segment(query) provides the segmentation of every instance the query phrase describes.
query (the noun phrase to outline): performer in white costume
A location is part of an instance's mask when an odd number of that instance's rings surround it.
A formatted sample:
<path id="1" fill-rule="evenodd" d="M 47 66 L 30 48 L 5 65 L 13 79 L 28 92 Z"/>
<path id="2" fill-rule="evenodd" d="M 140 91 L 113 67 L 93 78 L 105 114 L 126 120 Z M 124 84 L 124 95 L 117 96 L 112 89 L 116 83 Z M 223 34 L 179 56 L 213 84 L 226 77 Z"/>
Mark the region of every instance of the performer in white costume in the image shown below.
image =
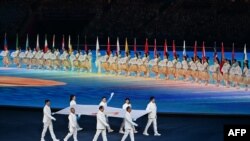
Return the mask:
<path id="1" fill-rule="evenodd" d="M 43 123 L 44 125 L 41 137 L 41 141 L 45 141 L 44 138 L 48 128 L 49 128 L 50 133 L 53 140 L 54 141 L 59 141 L 56 137 L 54 133 L 53 127 L 52 120 L 56 121 L 56 120 L 52 115 L 51 117 L 50 101 L 51 100 L 45 100 L 45 105 L 43 111 L 44 115 L 43 116 Z"/>
<path id="2" fill-rule="evenodd" d="M 70 107 L 72 108 L 73 107 L 74 109 L 77 104 L 76 101 L 76 96 L 74 95 L 70 95 Z M 78 131 L 82 130 L 82 129 L 77 122 L 77 129 Z M 81 115 L 78 115 L 77 119 L 79 120 Z M 76 114 L 77 114 L 77 113 L 76 112 Z"/>
<path id="3" fill-rule="evenodd" d="M 124 118 L 125 122 L 125 132 L 121 140 L 121 141 L 125 141 L 125 140 L 127 137 L 129 133 L 130 137 L 131 141 L 134 141 L 134 126 L 138 126 L 137 124 L 132 121 L 132 118 L 130 112 L 131 114 L 131 107 L 128 106 L 126 109 L 126 113 Z"/>
<path id="4" fill-rule="evenodd" d="M 125 112 L 127 108 L 128 107 L 132 108 L 132 106 L 130 102 L 130 100 L 131 99 L 127 98 L 126 97 L 125 102 L 122 107 L 122 108 Z M 123 127 L 124 129 L 125 123 L 125 119 L 124 119 L 121 125 L 119 133 L 124 134 Z M 138 133 L 137 132 L 133 126 L 134 133 Z"/>
<path id="5" fill-rule="evenodd" d="M 104 112 L 104 106 L 100 106 L 99 109 L 98 114 L 97 112 L 97 117 L 95 118 L 97 118 L 96 133 L 93 139 L 93 141 L 97 141 L 98 138 L 101 133 L 102 133 L 102 135 L 103 141 L 107 141 L 106 130 L 107 127 L 108 129 L 109 125 L 106 120 L 106 118 Z"/>
<path id="6" fill-rule="evenodd" d="M 150 112 L 148 115 L 148 120 L 147 124 L 143 133 L 145 136 L 149 136 L 148 131 L 148 129 L 152 123 L 153 121 L 154 132 L 154 136 L 160 136 L 162 135 L 158 133 L 157 126 L 157 107 L 155 102 L 155 98 L 154 97 L 150 97 L 150 101 L 147 106 L 146 110 Z"/>
<path id="7" fill-rule="evenodd" d="M 68 141 L 68 140 L 73 134 L 73 137 L 74 141 L 78 141 L 77 138 L 77 130 L 78 132 L 77 125 L 77 117 L 75 113 L 75 109 L 73 108 L 74 107 L 70 108 L 70 113 L 68 117 L 69 121 L 69 126 L 68 124 L 69 132 L 65 138 L 64 137 L 64 141 Z"/>
<path id="8" fill-rule="evenodd" d="M 101 102 L 99 103 L 99 106 L 103 106 L 105 110 L 107 108 L 107 103 L 109 103 L 111 99 L 111 97 L 109 98 L 109 100 L 107 101 L 106 97 L 102 97 L 102 99 Z M 113 132 L 114 130 L 110 128 L 110 126 L 108 126 L 108 132 Z M 107 122 L 110 122 L 108 121 L 108 116 L 105 114 L 106 120 Z M 105 113 L 105 112 L 104 113 Z"/>

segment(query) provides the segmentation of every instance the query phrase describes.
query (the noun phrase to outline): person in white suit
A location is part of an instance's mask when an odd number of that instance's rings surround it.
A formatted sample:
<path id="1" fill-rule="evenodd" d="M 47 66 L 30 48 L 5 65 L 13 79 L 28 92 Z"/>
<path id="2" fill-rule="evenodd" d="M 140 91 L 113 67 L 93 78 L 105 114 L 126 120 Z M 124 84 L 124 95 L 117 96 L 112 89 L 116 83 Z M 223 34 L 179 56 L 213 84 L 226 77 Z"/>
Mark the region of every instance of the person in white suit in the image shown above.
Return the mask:
<path id="1" fill-rule="evenodd" d="M 75 110 L 72 106 L 70 109 L 70 113 L 68 117 L 69 121 L 69 125 L 68 129 L 69 127 L 69 132 L 65 138 L 64 137 L 64 141 L 68 141 L 68 140 L 73 134 L 73 137 L 74 141 L 78 141 L 77 138 L 77 133 L 78 129 L 77 125 L 78 127 L 77 121 L 77 117 L 75 113 Z"/>
<path id="2" fill-rule="evenodd" d="M 71 108 L 75 108 L 76 104 L 77 106 L 76 100 L 76 96 L 74 95 L 70 95 L 70 106 Z M 77 130 L 79 131 L 83 130 L 82 129 L 77 122 Z M 82 115 L 77 115 L 77 120 L 79 120 L 81 116 Z"/>
<path id="3" fill-rule="evenodd" d="M 97 117 L 95 118 L 97 118 L 96 133 L 93 139 L 93 141 L 97 141 L 98 138 L 101 133 L 102 133 L 102 135 L 103 141 L 107 141 L 106 130 L 107 127 L 108 129 L 109 125 L 106 120 L 106 118 L 104 112 L 104 106 L 100 106 L 99 109 L 98 114 L 97 112 Z"/>
<path id="4" fill-rule="evenodd" d="M 131 141 L 134 141 L 134 126 L 138 126 L 137 124 L 132 121 L 132 119 L 131 114 L 130 114 L 132 110 L 131 111 L 131 107 L 128 106 L 126 109 L 126 113 L 124 118 L 125 120 L 125 132 L 121 140 L 121 141 L 125 141 L 129 133 Z"/>
<path id="5" fill-rule="evenodd" d="M 150 97 L 150 101 L 147 106 L 146 111 L 149 111 L 148 117 L 148 121 L 144 131 L 143 133 L 145 136 L 149 136 L 148 131 L 148 129 L 152 123 L 153 121 L 154 135 L 155 136 L 160 136 L 162 135 L 158 133 L 157 126 L 157 107 L 155 102 L 155 98 L 154 97 Z"/>
<path id="6" fill-rule="evenodd" d="M 132 106 L 129 98 L 125 98 L 125 102 L 122 107 L 122 108 L 125 112 L 127 108 L 128 107 L 132 108 Z M 124 129 L 125 123 L 125 119 L 124 119 L 121 125 L 119 133 L 124 134 L 123 127 Z M 134 129 L 134 133 L 137 133 L 139 131 L 136 131 L 135 127 Z"/>
<path id="7" fill-rule="evenodd" d="M 56 120 L 52 115 L 51 117 L 50 100 L 45 100 L 45 105 L 43 109 L 43 124 L 44 124 L 42 133 L 41 137 L 41 141 L 45 141 L 44 138 L 48 128 L 49 128 L 50 133 L 53 140 L 54 141 L 59 141 L 56 137 L 54 133 L 53 128 L 52 120 L 56 121 Z"/>
<path id="8" fill-rule="evenodd" d="M 105 96 L 104 97 L 103 96 L 101 102 L 99 103 L 99 106 L 103 106 L 105 110 L 107 108 L 107 103 L 110 102 L 110 100 L 112 99 L 112 97 L 109 98 L 107 102 L 107 100 Z M 112 130 L 110 126 L 108 126 L 108 132 L 113 132 L 114 131 L 113 129 Z M 105 117 L 106 117 L 106 121 L 109 122 L 108 117 L 106 114 L 105 114 Z M 105 112 L 104 112 L 105 113 Z"/>

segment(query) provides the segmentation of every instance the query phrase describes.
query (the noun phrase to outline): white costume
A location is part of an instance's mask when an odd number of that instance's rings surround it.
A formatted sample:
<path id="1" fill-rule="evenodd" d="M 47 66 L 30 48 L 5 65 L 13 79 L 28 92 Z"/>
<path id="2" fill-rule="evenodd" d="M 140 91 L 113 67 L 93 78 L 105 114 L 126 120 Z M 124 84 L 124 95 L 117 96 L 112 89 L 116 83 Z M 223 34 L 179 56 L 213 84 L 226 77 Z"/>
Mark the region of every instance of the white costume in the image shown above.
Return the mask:
<path id="1" fill-rule="evenodd" d="M 56 137 L 54 133 L 53 128 L 52 120 L 56 121 L 54 120 L 56 120 L 55 118 L 51 116 L 51 110 L 49 106 L 45 105 L 44 109 L 43 110 L 44 115 L 43 117 L 43 121 L 44 125 L 41 137 L 41 141 L 44 141 L 44 139 L 47 129 L 49 128 L 50 133 L 53 140 L 54 141 L 58 141 L 58 139 L 56 139 Z"/>
<path id="2" fill-rule="evenodd" d="M 151 102 L 147 105 L 147 106 L 146 110 L 150 112 L 148 115 L 148 120 L 147 124 L 143 133 L 144 135 L 148 135 L 148 131 L 147 133 L 149 127 L 152 123 L 153 121 L 154 134 L 156 135 L 160 135 L 157 130 L 157 107 L 155 103 Z"/>
<path id="3" fill-rule="evenodd" d="M 127 107 L 133 108 L 131 107 L 133 106 L 129 103 L 128 105 L 128 103 L 124 103 L 122 107 L 122 108 L 125 112 Z M 125 133 L 123 131 L 123 129 L 125 125 L 125 119 L 124 119 L 121 125 L 120 130 L 119 132 L 121 133 Z"/>
<path id="4" fill-rule="evenodd" d="M 69 127 L 69 132 L 65 138 L 64 137 L 64 141 L 67 141 L 73 134 L 74 141 L 78 141 L 77 138 L 77 118 L 75 114 L 71 113 L 70 113 L 68 117 L 69 121 L 69 125 L 68 129 Z"/>
<path id="5" fill-rule="evenodd" d="M 124 118 L 125 120 L 125 131 L 124 135 L 121 140 L 121 141 L 125 141 L 125 140 L 127 137 L 129 133 L 130 137 L 131 141 L 134 141 L 134 126 L 137 126 L 137 124 L 132 121 L 132 118 L 130 113 L 128 112 L 127 111 Z"/>
<path id="6" fill-rule="evenodd" d="M 107 141 L 106 130 L 107 127 L 109 127 L 109 125 L 106 121 L 106 118 L 104 113 L 99 110 L 97 114 L 97 123 L 96 128 L 97 130 L 95 135 L 93 139 L 93 141 L 97 141 L 97 140 L 99 136 L 101 132 L 102 134 L 103 141 Z"/>

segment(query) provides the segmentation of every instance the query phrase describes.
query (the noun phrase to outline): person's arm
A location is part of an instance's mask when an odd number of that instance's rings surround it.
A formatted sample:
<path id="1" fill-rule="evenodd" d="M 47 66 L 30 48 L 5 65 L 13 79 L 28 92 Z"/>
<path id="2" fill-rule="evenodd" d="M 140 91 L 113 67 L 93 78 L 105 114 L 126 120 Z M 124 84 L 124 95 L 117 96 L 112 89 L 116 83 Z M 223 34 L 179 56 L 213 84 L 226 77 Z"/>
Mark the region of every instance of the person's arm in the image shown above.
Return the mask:
<path id="1" fill-rule="evenodd" d="M 125 118 L 126 121 L 130 123 L 130 124 L 134 126 L 139 126 L 134 122 L 133 122 L 131 117 L 128 115 L 126 115 Z"/>
<path id="2" fill-rule="evenodd" d="M 106 118 L 101 116 L 102 115 L 97 115 L 98 120 L 107 127 L 109 126 L 109 125 L 104 118 Z"/>
<path id="3" fill-rule="evenodd" d="M 110 95 L 109 99 L 107 100 L 107 104 L 111 101 L 114 95 L 114 93 L 113 91 Z"/>
<path id="4" fill-rule="evenodd" d="M 47 109 L 45 109 L 44 112 L 44 114 L 48 117 L 53 120 L 57 120 L 55 118 L 50 115 L 52 114 L 49 114 Z"/>

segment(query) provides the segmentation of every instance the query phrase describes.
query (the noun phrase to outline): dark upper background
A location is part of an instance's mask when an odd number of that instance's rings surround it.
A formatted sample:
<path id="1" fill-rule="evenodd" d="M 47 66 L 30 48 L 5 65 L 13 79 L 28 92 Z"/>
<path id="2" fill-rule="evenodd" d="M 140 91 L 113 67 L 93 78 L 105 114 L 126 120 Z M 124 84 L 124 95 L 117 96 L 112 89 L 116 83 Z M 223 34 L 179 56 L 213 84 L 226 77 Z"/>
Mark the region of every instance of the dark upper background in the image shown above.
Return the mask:
<path id="1" fill-rule="evenodd" d="M 0 0 L 0 44 L 2 50 L 4 33 L 7 32 L 8 36 L 8 43 L 11 48 L 15 48 L 15 37 L 18 32 L 20 39 L 20 44 L 24 49 L 26 34 L 29 33 L 31 47 L 35 47 L 36 33 L 40 33 L 40 44 L 44 45 L 44 34 L 48 34 L 49 44 L 51 44 L 52 34 L 56 34 L 57 47 L 61 44 L 62 34 L 71 35 L 73 44 L 76 44 L 77 35 L 80 34 L 80 41 L 83 45 L 85 34 L 87 37 L 88 44 L 94 44 L 98 35 L 101 44 L 106 44 L 107 40 L 107 36 L 110 36 L 112 44 L 116 44 L 116 37 L 120 37 L 120 44 L 124 44 L 124 38 L 128 37 L 130 46 L 133 42 L 133 38 L 137 37 L 137 44 L 144 44 L 146 36 L 149 38 L 149 44 L 153 45 L 153 39 L 157 37 L 157 44 L 163 45 L 165 37 L 169 41 L 175 39 L 177 45 L 182 45 L 184 39 L 187 41 L 187 45 L 192 46 L 197 39 L 200 47 L 202 41 L 206 40 L 206 46 L 212 47 L 216 40 L 219 47 L 222 40 L 226 46 L 226 50 L 231 51 L 232 42 L 235 42 L 236 51 L 242 51 L 244 43 L 250 44 L 250 0 Z M 171 45 L 170 41 L 168 44 Z"/>

